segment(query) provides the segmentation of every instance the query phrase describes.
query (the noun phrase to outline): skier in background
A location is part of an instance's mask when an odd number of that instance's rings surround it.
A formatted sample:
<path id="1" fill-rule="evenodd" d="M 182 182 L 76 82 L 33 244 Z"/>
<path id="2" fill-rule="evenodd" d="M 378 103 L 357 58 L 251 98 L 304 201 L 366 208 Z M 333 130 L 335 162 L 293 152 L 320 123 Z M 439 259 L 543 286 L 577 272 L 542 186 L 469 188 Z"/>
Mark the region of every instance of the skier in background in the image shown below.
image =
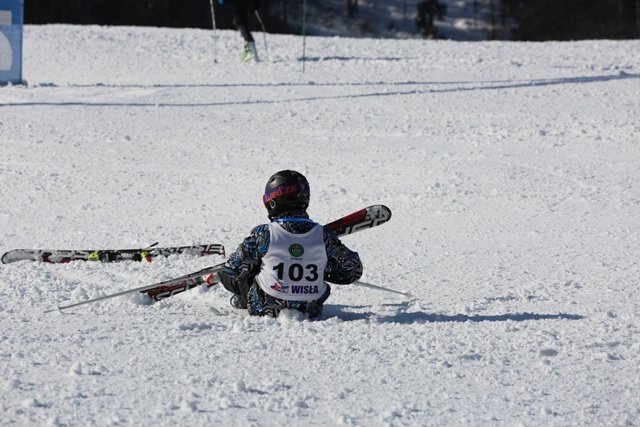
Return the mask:
<path id="1" fill-rule="evenodd" d="M 270 222 L 255 227 L 228 259 L 223 271 L 208 279 L 221 282 L 226 289 L 233 293 L 231 306 L 248 309 L 250 315 L 276 317 L 283 308 L 294 309 L 308 314 L 311 319 L 320 315 L 324 303 L 330 295 L 331 288 L 326 281 L 338 284 L 351 284 L 361 277 L 363 268 L 358 254 L 347 248 L 339 239 L 335 233 L 310 220 L 306 211 L 309 204 L 310 192 L 308 181 L 302 174 L 291 170 L 283 170 L 272 175 L 267 182 L 263 199 Z"/>
<path id="2" fill-rule="evenodd" d="M 233 24 L 239 31 L 244 41 L 244 47 L 241 58 L 244 62 L 258 61 L 258 57 L 254 39 L 249 29 L 249 17 L 256 12 L 260 8 L 259 0 L 219 0 L 220 5 L 228 4 L 235 6 Z"/>

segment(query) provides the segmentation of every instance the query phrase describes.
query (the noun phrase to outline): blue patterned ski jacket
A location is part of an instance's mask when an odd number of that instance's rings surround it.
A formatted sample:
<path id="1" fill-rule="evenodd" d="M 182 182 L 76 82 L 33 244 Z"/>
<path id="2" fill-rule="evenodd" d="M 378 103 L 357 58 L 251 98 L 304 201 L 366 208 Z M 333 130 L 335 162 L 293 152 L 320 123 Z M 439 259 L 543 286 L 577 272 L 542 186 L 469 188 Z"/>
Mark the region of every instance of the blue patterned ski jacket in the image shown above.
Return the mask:
<path id="1" fill-rule="evenodd" d="M 229 257 L 226 263 L 225 268 L 219 275 L 220 280 L 226 289 L 239 296 L 242 307 L 247 307 L 250 314 L 259 316 L 268 315 L 276 317 L 281 309 L 288 308 L 296 309 L 308 313 L 310 318 L 320 314 L 324 302 L 330 295 L 330 286 L 320 299 L 311 302 L 299 301 L 286 301 L 271 296 L 264 293 L 255 281 L 255 277 L 259 273 L 261 265 L 261 259 L 267 252 L 270 242 L 270 234 L 268 224 L 261 224 L 252 229 L 250 233 Z M 323 234 L 327 257 L 327 263 L 324 273 L 324 280 L 329 283 L 340 284 L 350 284 L 357 280 L 361 277 L 363 269 L 359 255 L 345 246 L 333 231 L 324 228 Z M 287 231 L 297 234 L 307 233 L 316 223 L 305 221 L 286 221 L 290 218 L 303 218 L 308 219 L 308 214 L 304 211 L 282 213 L 277 219 Z"/>

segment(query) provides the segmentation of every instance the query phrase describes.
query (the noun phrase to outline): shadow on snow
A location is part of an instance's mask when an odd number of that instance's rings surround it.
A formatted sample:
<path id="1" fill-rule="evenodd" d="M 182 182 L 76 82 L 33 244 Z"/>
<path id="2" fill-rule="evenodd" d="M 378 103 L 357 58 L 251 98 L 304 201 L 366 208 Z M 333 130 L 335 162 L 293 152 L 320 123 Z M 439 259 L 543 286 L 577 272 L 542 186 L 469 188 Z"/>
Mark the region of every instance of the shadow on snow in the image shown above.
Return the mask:
<path id="1" fill-rule="evenodd" d="M 343 311 L 344 306 L 329 305 L 324 307 L 324 312 L 323 317 L 327 318 L 336 317 L 344 321 L 373 320 L 378 323 L 395 323 L 404 324 L 435 323 L 454 322 L 458 323 L 475 322 L 500 322 L 511 321 L 515 322 L 549 320 L 582 320 L 586 316 L 564 313 L 552 314 L 520 313 L 489 315 L 471 315 L 459 314 L 449 315 L 433 313 L 417 312 L 405 312 L 392 315 L 378 315 L 371 311 L 360 313 L 347 311 Z"/>
<path id="2" fill-rule="evenodd" d="M 44 106 L 119 107 L 215 107 L 229 105 L 241 105 L 284 104 L 294 102 L 308 102 L 322 100 L 332 100 L 411 95 L 446 93 L 471 91 L 516 89 L 557 85 L 596 83 L 628 79 L 640 79 L 640 74 L 630 74 L 621 72 L 615 75 L 592 76 L 522 81 L 466 82 L 377 82 L 365 83 L 361 82 L 353 83 L 263 83 L 213 84 L 152 84 L 148 85 L 128 84 L 104 84 L 70 85 L 65 88 L 82 88 L 86 87 L 97 88 L 147 88 L 151 89 L 166 88 L 223 88 L 280 87 L 307 86 L 311 87 L 344 86 L 381 86 L 385 87 L 394 86 L 413 86 L 418 87 L 411 90 L 382 91 L 354 94 L 304 97 L 285 99 L 259 99 L 196 103 L 135 102 L 119 102 L 115 103 L 74 101 L 62 102 L 50 102 L 46 101 L 36 102 L 0 103 L 0 107 Z M 455 85 L 447 88 L 426 88 L 427 85 Z M 46 84 L 44 88 L 58 88 L 56 84 Z"/>

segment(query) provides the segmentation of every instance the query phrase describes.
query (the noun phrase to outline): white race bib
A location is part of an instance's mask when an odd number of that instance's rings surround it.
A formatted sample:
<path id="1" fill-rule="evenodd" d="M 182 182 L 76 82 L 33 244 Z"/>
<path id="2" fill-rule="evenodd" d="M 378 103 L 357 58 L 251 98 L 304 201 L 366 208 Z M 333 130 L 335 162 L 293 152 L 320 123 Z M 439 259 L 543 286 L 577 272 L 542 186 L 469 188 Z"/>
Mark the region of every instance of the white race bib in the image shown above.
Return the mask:
<path id="1" fill-rule="evenodd" d="M 274 297 L 285 300 L 304 301 L 312 301 L 321 297 L 328 290 L 323 278 L 327 260 L 326 250 L 323 238 L 323 228 L 316 224 L 311 230 L 303 234 L 295 234 L 286 230 L 277 223 L 269 223 L 270 243 L 267 253 L 263 256 L 261 270 L 257 277 L 257 282 L 264 292 Z"/>

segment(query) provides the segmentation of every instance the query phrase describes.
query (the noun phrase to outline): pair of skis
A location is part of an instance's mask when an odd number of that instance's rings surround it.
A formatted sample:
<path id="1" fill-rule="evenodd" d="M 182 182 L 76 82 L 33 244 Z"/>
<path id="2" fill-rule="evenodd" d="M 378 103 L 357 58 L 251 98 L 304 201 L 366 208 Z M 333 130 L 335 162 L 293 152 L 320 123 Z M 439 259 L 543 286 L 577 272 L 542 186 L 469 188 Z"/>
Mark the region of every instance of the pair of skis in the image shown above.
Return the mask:
<path id="1" fill-rule="evenodd" d="M 87 261 L 108 262 L 131 261 L 145 261 L 149 262 L 153 259 L 160 256 L 166 257 L 173 254 L 183 254 L 199 256 L 212 255 L 225 255 L 225 250 L 223 244 L 206 244 L 187 246 L 157 248 L 155 243 L 144 249 L 123 249 L 101 250 L 45 250 L 15 249 L 7 252 L 1 257 L 1 262 L 5 264 L 25 260 L 46 262 L 49 263 L 65 263 L 73 261 Z"/>
<path id="2" fill-rule="evenodd" d="M 203 284 L 214 286 L 216 282 L 210 280 L 211 276 L 224 268 L 224 262 L 216 265 L 176 278 L 150 285 L 128 290 L 105 296 L 65 306 L 58 305 L 56 308 L 45 312 L 60 311 L 65 309 L 137 292 L 145 293 L 154 300 L 158 301 L 188 290 Z M 391 217 L 391 210 L 383 205 L 373 205 L 336 220 L 325 225 L 324 227 L 333 230 L 340 237 L 355 233 L 362 230 L 372 228 L 387 222 Z"/>

